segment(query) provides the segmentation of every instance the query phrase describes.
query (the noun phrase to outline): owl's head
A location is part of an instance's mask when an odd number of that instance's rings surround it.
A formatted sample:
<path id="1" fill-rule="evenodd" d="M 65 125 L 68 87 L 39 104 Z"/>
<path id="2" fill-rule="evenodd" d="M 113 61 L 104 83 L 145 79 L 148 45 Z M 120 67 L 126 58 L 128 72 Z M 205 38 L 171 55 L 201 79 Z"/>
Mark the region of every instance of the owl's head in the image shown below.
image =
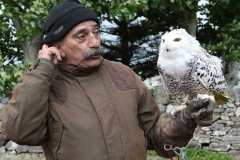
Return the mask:
<path id="1" fill-rule="evenodd" d="M 193 49 L 199 48 L 200 44 L 196 39 L 187 33 L 185 29 L 175 29 L 163 35 L 161 40 L 160 47 L 160 51 L 163 52 L 169 52 L 179 50 L 190 51 Z"/>

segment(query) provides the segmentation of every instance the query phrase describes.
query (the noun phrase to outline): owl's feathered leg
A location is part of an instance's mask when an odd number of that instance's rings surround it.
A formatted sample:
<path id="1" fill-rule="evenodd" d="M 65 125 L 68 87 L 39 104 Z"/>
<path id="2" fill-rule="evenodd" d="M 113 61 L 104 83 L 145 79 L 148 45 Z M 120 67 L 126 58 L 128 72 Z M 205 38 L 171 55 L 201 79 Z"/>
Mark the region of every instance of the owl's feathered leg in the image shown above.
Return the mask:
<path id="1" fill-rule="evenodd" d="M 188 101 L 189 96 L 184 96 L 186 97 L 180 100 L 182 103 L 182 104 L 173 109 L 170 114 L 174 117 L 172 118 L 176 118 L 176 116 L 175 115 L 179 112 L 185 109 L 190 102 L 191 101 Z"/>

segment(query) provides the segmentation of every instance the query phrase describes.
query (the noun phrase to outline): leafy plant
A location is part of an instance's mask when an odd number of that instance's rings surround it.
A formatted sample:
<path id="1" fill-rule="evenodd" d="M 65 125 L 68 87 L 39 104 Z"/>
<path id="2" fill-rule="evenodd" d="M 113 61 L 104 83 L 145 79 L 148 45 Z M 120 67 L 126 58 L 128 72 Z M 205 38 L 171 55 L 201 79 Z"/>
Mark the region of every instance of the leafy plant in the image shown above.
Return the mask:
<path id="1" fill-rule="evenodd" d="M 0 95 L 5 94 L 7 95 L 10 94 L 13 88 L 16 84 L 20 82 L 20 78 L 23 73 L 24 73 L 27 67 L 28 69 L 31 64 L 29 63 L 25 64 L 21 63 L 17 64 L 18 65 L 12 64 L 4 65 L 3 59 L 1 55 L 0 56 L 0 70 L 1 68 L 0 77 Z"/>

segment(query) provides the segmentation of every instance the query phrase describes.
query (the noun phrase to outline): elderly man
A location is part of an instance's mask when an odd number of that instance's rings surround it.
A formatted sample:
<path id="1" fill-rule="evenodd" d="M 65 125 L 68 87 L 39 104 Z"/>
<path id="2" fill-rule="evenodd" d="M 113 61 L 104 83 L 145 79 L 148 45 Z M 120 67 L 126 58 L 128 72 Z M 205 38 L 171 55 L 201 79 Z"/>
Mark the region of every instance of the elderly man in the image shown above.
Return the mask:
<path id="1" fill-rule="evenodd" d="M 45 23 L 46 36 L 44 37 L 42 49 L 39 52 L 38 58 L 26 73 L 22 76 L 21 83 L 15 86 L 12 93 L 12 97 L 2 112 L 2 131 L 5 136 L 19 144 L 32 145 L 41 145 L 48 160 L 56 159 L 63 160 L 146 160 L 146 149 L 155 149 L 160 156 L 164 157 L 175 156 L 175 153 L 168 148 L 180 147 L 185 146 L 192 137 L 197 124 L 208 125 L 212 123 L 212 109 L 213 102 L 208 99 L 200 100 L 192 103 L 184 110 L 178 113 L 174 119 L 171 115 L 165 114 L 160 114 L 159 109 L 151 94 L 148 89 L 135 73 L 128 67 L 116 62 L 108 61 L 101 56 L 102 52 L 100 45 L 99 22 L 95 13 L 89 9 L 81 5 L 78 0 L 65 0 L 62 4 L 58 4 L 52 8 Z"/>

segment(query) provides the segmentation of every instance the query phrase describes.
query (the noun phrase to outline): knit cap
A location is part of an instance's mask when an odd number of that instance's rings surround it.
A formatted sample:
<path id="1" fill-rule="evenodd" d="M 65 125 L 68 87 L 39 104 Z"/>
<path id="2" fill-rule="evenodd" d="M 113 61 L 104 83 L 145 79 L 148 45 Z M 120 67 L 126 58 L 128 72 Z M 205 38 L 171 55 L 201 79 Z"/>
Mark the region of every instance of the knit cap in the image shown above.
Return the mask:
<path id="1" fill-rule="evenodd" d="M 44 24 L 46 35 L 43 40 L 44 45 L 45 44 L 49 44 L 64 37 L 70 30 L 78 24 L 85 21 L 91 20 L 96 21 L 99 26 L 99 21 L 95 12 L 84 6 L 78 1 L 80 0 L 64 0 L 63 3 L 55 5 L 50 11 L 48 16 Z"/>

